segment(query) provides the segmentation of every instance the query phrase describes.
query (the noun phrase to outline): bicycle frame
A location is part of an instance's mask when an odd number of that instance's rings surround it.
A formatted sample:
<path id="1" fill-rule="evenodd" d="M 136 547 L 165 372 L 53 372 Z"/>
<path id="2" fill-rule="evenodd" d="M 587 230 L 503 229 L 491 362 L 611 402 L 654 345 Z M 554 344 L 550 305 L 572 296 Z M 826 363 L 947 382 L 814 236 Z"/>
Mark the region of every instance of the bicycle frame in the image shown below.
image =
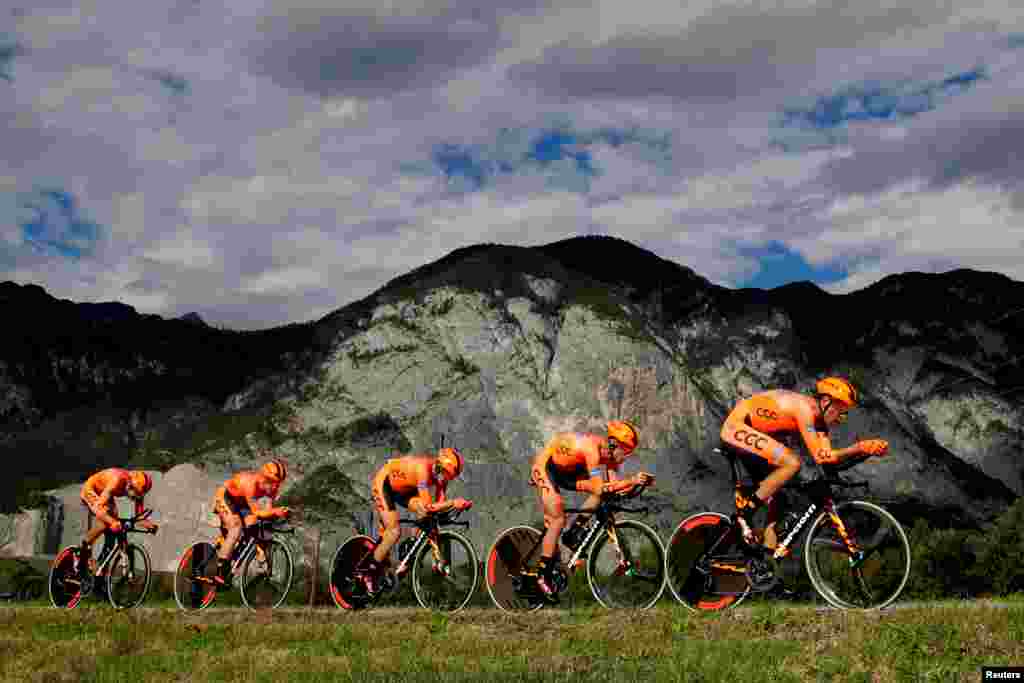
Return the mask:
<path id="1" fill-rule="evenodd" d="M 254 524 L 243 527 L 242 537 L 235 546 L 231 555 L 231 571 L 235 575 L 257 551 L 261 542 L 260 534 L 264 532 L 275 533 L 291 533 L 292 529 L 284 529 L 275 527 L 273 522 L 269 523 L 265 520 L 260 520 Z M 211 561 L 217 554 L 207 560 L 207 562 Z"/>
<path id="2" fill-rule="evenodd" d="M 418 531 L 408 552 L 399 557 L 399 562 L 395 569 L 395 576 L 401 579 L 409 570 L 413 560 L 422 546 L 429 541 L 436 561 L 442 560 L 434 535 L 442 526 L 459 526 L 468 528 L 470 522 L 456 521 L 449 511 L 441 518 L 431 515 L 424 519 L 399 519 L 399 525 L 415 526 Z M 379 537 L 375 540 L 378 545 L 383 540 Z"/>
<path id="3" fill-rule="evenodd" d="M 847 530 L 842 520 L 836 512 L 832 487 L 837 486 L 849 488 L 869 486 L 866 481 L 852 482 L 846 481 L 838 477 L 838 471 L 849 468 L 863 461 L 862 457 L 852 459 L 841 467 L 833 466 L 834 473 L 826 472 L 822 465 L 813 461 L 820 478 L 795 485 L 792 490 L 805 492 L 812 500 L 797 522 L 776 547 L 772 555 L 773 560 L 780 560 L 791 554 L 794 541 L 801 537 L 801 533 L 809 522 L 815 518 L 815 511 L 824 510 L 842 540 L 845 547 L 852 557 L 861 552 L 862 548 Z M 711 566 L 717 569 L 739 574 L 746 574 L 746 556 L 713 556 L 714 551 L 725 539 L 735 525 L 731 525 L 702 556 L 711 557 Z M 742 478 L 735 454 L 715 448 L 715 452 L 727 456 L 731 464 L 734 486 L 738 484 Z M 741 565 L 729 564 L 740 560 Z"/>
<path id="4" fill-rule="evenodd" d="M 593 515 L 597 521 L 590 529 L 566 563 L 569 572 L 574 574 L 582 559 L 590 550 L 602 531 L 607 531 L 613 542 L 618 548 L 618 541 L 615 530 L 615 516 L 616 512 L 644 514 L 650 511 L 646 507 L 626 508 L 616 503 L 623 498 L 617 494 L 613 494 L 610 498 L 602 498 L 598 506 L 591 510 L 579 508 L 566 508 L 563 512 L 577 514 L 584 513 Z M 524 556 L 522 564 L 526 566 L 542 546 L 543 534 Z M 635 497 L 640 492 L 628 496 Z"/>
<path id="5" fill-rule="evenodd" d="M 134 525 L 139 521 L 147 518 L 152 514 L 152 510 L 148 510 L 141 515 L 120 521 L 122 529 L 118 532 L 112 532 L 107 529 L 104 533 L 104 544 L 97 562 L 97 567 L 93 575 L 98 577 L 103 575 L 115 556 L 121 551 L 126 550 L 128 543 L 128 533 L 153 533 L 145 530 L 136 529 Z"/>

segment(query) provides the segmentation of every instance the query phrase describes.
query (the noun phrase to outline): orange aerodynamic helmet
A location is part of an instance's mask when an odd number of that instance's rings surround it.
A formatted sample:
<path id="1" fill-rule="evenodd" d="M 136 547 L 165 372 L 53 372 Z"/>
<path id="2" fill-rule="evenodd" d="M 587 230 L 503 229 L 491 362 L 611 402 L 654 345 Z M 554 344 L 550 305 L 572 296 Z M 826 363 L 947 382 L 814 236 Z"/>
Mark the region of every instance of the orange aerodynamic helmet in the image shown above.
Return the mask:
<path id="1" fill-rule="evenodd" d="M 436 462 L 437 466 L 444 474 L 449 481 L 456 479 L 460 476 L 464 468 L 464 457 L 454 448 L 447 447 L 441 449 L 438 454 Z"/>
<path id="2" fill-rule="evenodd" d="M 637 447 L 639 440 L 639 434 L 637 428 L 630 423 L 625 421 L 612 421 L 607 424 L 608 437 L 614 439 L 620 444 L 627 454 L 632 452 Z"/>
<path id="3" fill-rule="evenodd" d="M 130 479 L 133 490 L 134 489 L 142 495 L 145 495 L 152 487 L 152 477 L 147 473 L 141 470 L 137 470 L 130 473 Z"/>
<path id="4" fill-rule="evenodd" d="M 283 482 L 287 476 L 287 468 L 283 460 L 276 458 L 266 463 L 262 467 L 262 474 L 268 478 L 276 482 Z"/>
<path id="5" fill-rule="evenodd" d="M 829 397 L 844 404 L 849 408 L 856 406 L 859 398 L 857 390 L 850 382 L 845 379 L 837 377 L 827 377 L 817 382 L 816 387 L 817 394 Z"/>

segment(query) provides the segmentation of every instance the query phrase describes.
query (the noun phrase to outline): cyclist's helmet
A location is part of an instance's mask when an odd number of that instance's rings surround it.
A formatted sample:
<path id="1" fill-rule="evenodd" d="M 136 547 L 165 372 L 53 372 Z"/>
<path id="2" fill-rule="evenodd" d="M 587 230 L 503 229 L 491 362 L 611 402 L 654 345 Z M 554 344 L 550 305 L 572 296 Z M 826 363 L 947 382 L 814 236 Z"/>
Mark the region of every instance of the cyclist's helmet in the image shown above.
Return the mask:
<path id="1" fill-rule="evenodd" d="M 613 439 L 618 443 L 627 455 L 631 453 L 637 446 L 639 441 L 639 434 L 637 428 L 629 422 L 623 421 L 612 421 L 607 424 L 608 439 Z"/>
<path id="2" fill-rule="evenodd" d="M 130 473 L 130 479 L 132 487 L 140 496 L 145 494 L 152 488 L 152 479 L 150 475 L 142 470 L 137 470 Z"/>
<path id="3" fill-rule="evenodd" d="M 283 482 L 287 475 L 287 468 L 283 460 L 276 458 L 263 465 L 262 470 L 263 475 L 275 482 Z"/>
<path id="4" fill-rule="evenodd" d="M 827 377 L 817 382 L 816 387 L 816 391 L 819 396 L 826 396 L 845 405 L 848 409 L 856 406 L 859 398 L 857 390 L 848 380 L 837 377 Z"/>
<path id="5" fill-rule="evenodd" d="M 436 462 L 437 469 L 450 481 L 459 477 L 464 469 L 464 457 L 454 448 L 447 447 L 441 449 L 438 454 Z"/>

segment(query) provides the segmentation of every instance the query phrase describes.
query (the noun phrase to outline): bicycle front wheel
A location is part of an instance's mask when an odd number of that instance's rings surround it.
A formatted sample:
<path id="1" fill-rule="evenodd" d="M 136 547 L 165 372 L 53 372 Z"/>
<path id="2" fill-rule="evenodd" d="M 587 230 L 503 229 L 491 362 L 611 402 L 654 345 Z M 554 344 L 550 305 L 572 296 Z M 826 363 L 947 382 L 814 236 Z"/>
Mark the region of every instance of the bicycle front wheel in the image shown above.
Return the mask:
<path id="1" fill-rule="evenodd" d="M 243 603 L 251 609 L 272 609 L 280 606 L 289 594 L 292 584 L 294 567 L 290 551 L 285 544 L 275 539 L 271 539 L 260 543 L 242 566 L 240 593 Z"/>
<path id="2" fill-rule="evenodd" d="M 418 551 L 411 572 L 413 592 L 420 605 L 426 609 L 450 612 L 460 611 L 467 604 L 476 591 L 479 580 L 479 560 L 471 542 L 461 534 L 451 531 L 440 531 L 438 535 L 436 548 L 429 542 L 423 544 Z"/>
<path id="3" fill-rule="evenodd" d="M 79 549 L 74 546 L 69 546 L 58 553 L 51 567 L 48 579 L 48 592 L 51 603 L 54 607 L 64 609 L 72 609 L 77 606 L 83 596 L 82 583 L 75 569 L 76 561 L 78 557 Z"/>
<path id="4" fill-rule="evenodd" d="M 910 545 L 903 528 L 889 512 L 877 505 L 864 501 L 846 501 L 835 506 L 835 513 L 840 521 L 838 525 L 825 511 L 819 515 L 807 535 L 805 542 L 805 566 L 814 589 L 831 605 L 845 609 L 880 609 L 890 604 L 900 595 L 909 577 L 911 562 Z M 855 542 L 862 551 L 858 556 L 851 555 L 842 537 L 844 533 Z"/>
<path id="5" fill-rule="evenodd" d="M 142 603 L 148 592 L 151 580 L 151 563 L 147 552 L 143 547 L 132 544 L 127 544 L 112 561 L 107 581 L 107 592 L 110 603 L 116 609 L 130 609 Z"/>
<path id="6" fill-rule="evenodd" d="M 690 516 L 680 523 L 670 538 L 666 553 L 667 583 L 671 592 L 676 599 L 690 609 L 696 611 L 716 611 L 737 606 L 749 594 L 751 587 L 745 574 L 724 568 L 732 562 L 724 561 L 717 568 L 707 553 L 713 548 L 715 557 L 724 559 L 739 556 L 742 543 L 738 530 L 732 526 L 728 517 L 722 514 L 713 512 L 704 512 Z"/>
<path id="7" fill-rule="evenodd" d="M 613 529 L 606 528 L 589 550 L 587 565 L 588 579 L 592 593 L 601 605 L 607 608 L 624 608 L 647 609 L 655 604 L 664 591 L 666 580 L 664 548 L 655 531 L 645 524 L 635 520 L 621 520 L 616 522 Z"/>
<path id="8" fill-rule="evenodd" d="M 198 541 L 185 549 L 175 571 L 173 588 L 175 600 L 181 610 L 188 612 L 198 612 L 213 604 L 217 591 L 215 580 L 218 570 L 217 552 L 213 544 L 205 541 Z"/>

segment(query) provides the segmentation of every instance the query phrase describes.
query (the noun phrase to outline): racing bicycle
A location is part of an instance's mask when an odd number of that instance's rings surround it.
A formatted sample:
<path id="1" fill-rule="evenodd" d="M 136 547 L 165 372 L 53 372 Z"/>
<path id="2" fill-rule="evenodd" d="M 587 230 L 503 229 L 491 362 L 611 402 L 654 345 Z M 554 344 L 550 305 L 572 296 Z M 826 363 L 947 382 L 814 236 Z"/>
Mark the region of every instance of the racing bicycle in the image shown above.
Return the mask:
<path id="1" fill-rule="evenodd" d="M 620 501 L 639 496 L 647 486 L 639 485 L 627 493 L 602 494 L 598 507 L 593 510 L 580 543 L 564 563 L 561 558 L 554 570 L 554 587 L 559 595 L 564 594 L 569 584 L 569 575 L 585 563 L 589 587 L 596 600 L 605 608 L 651 608 L 663 593 L 666 583 L 664 546 L 654 529 L 637 520 L 616 518 L 621 513 L 645 514 L 650 510 L 644 507 L 626 508 Z M 532 611 L 543 607 L 546 601 L 538 586 L 536 572 L 530 569 L 539 558 L 544 532 L 531 526 L 520 525 L 501 531 L 488 553 L 486 567 L 486 582 L 489 594 L 496 606 L 505 611 L 527 610 Z M 568 507 L 566 513 L 591 512 Z"/>
<path id="2" fill-rule="evenodd" d="M 871 457 L 863 454 L 836 465 L 823 465 L 811 460 L 817 473 L 806 481 L 790 481 L 784 491 L 786 499 L 805 503 L 784 515 L 775 551 L 746 543 L 735 517 L 709 511 L 695 514 L 680 522 L 669 541 L 666 563 L 669 589 L 677 599 L 692 610 L 719 610 L 736 606 L 752 592 L 768 594 L 782 590 L 780 561 L 798 549 L 803 531 L 803 564 L 815 592 L 834 607 L 845 609 L 881 609 L 898 598 L 909 577 L 911 562 L 910 544 L 900 523 L 883 507 L 864 500 L 846 499 L 840 492 L 845 489 L 868 489 L 868 481 L 846 481 L 839 474 Z M 752 483 L 739 472 L 738 459 L 754 477 L 761 464 L 724 444 L 714 452 L 729 458 L 734 486 Z"/>
<path id="3" fill-rule="evenodd" d="M 353 610 L 369 607 L 383 595 L 394 590 L 405 574 L 411 574 L 413 592 L 418 603 L 426 609 L 455 613 L 465 607 L 475 593 L 479 583 L 479 560 L 471 542 L 463 535 L 455 531 L 440 529 L 447 526 L 468 527 L 469 522 L 457 520 L 462 511 L 453 509 L 445 512 L 429 514 L 422 519 L 400 519 L 400 524 L 414 526 L 417 530 L 414 537 L 404 539 L 396 545 L 396 553 L 399 559 L 393 574 L 384 572 L 379 589 L 375 594 L 368 594 L 361 579 L 366 573 L 365 565 L 382 539 L 359 535 L 350 538 L 339 547 L 334 555 L 330 580 L 330 593 L 338 608 Z"/>
<path id="4" fill-rule="evenodd" d="M 119 532 L 105 531 L 103 546 L 97 559 L 95 572 L 91 568 L 88 562 L 81 561 L 81 547 L 77 545 L 69 546 L 58 553 L 51 566 L 48 582 L 48 591 L 51 603 L 55 608 L 74 609 L 84 597 L 95 593 L 104 594 L 115 609 L 130 609 L 142 603 L 148 592 L 152 575 L 151 560 L 145 547 L 128 542 L 128 533 L 156 533 L 146 529 L 136 528 L 137 523 L 148 518 L 153 513 L 151 509 L 127 519 L 119 519 L 121 526 Z"/>
<path id="5" fill-rule="evenodd" d="M 240 577 L 239 592 L 243 604 L 250 609 L 276 608 L 282 604 L 291 590 L 294 570 L 292 555 L 287 545 L 273 536 L 277 534 L 293 534 L 295 529 L 284 526 L 285 522 L 279 519 L 260 519 L 244 526 L 242 535 L 231 554 L 231 577 Z M 174 597 L 180 609 L 190 612 L 200 611 L 212 605 L 220 588 L 231 588 L 217 583 L 218 565 L 218 550 L 224 541 L 223 533 L 214 544 L 208 541 L 197 541 L 185 549 L 177 566 L 174 577 Z"/>

